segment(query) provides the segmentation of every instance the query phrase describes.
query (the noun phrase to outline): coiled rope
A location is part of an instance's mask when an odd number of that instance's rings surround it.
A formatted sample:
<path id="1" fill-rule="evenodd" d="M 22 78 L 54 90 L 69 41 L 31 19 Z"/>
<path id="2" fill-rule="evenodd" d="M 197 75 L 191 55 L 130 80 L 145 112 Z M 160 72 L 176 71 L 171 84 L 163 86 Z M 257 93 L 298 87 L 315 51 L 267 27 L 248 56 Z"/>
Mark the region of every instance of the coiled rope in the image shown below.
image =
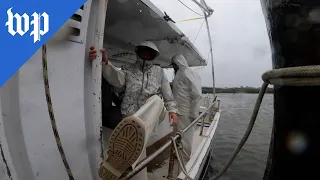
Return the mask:
<path id="1" fill-rule="evenodd" d="M 47 59 L 47 48 L 45 43 L 42 47 L 42 60 L 43 72 L 43 76 L 45 91 L 46 98 L 49 115 L 52 128 L 55 138 L 58 149 L 62 160 L 65 167 L 67 173 L 69 177 L 69 180 L 74 180 L 74 178 L 70 168 L 66 157 L 62 146 L 60 137 L 57 129 L 56 122 L 53 109 L 52 106 L 50 90 L 49 82 L 48 78 Z"/>
<path id="2" fill-rule="evenodd" d="M 262 75 L 262 79 L 264 82 L 259 93 L 256 103 L 254 107 L 252 115 L 247 129 L 243 137 L 231 156 L 225 165 L 219 173 L 214 177 L 209 180 L 216 180 L 220 178 L 227 170 L 238 154 L 247 140 L 252 130 L 261 104 L 265 93 L 267 88 L 269 84 L 273 85 L 286 86 L 320 86 L 320 68 L 319 64 L 314 66 L 307 66 L 293 67 L 277 69 L 271 70 L 266 72 Z"/>

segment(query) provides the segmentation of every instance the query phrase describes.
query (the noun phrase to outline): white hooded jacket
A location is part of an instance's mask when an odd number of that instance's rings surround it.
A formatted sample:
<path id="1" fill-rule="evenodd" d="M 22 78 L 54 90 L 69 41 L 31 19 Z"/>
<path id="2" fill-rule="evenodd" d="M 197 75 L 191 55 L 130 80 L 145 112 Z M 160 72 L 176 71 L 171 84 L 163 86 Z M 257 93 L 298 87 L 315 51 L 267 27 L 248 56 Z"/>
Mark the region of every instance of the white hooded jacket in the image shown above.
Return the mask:
<path id="1" fill-rule="evenodd" d="M 176 104 L 173 98 L 171 89 L 170 85 L 162 68 L 158 66 L 153 65 L 151 61 L 145 61 L 141 59 L 137 55 L 137 60 L 135 64 L 131 65 L 124 65 L 121 70 L 119 70 L 113 66 L 109 61 L 107 65 L 103 65 L 103 77 L 112 85 L 118 88 L 125 88 L 123 100 L 121 104 L 121 111 L 122 115 L 127 116 L 132 115 L 138 111 L 142 105 L 144 105 L 147 99 L 154 95 L 158 95 L 163 98 L 166 109 L 170 112 L 177 112 Z M 157 48 L 154 43 L 147 41 L 140 44 L 139 46 L 145 46 L 151 48 L 160 54 Z"/>
<path id="2" fill-rule="evenodd" d="M 186 116 L 192 118 L 197 118 L 199 114 L 200 102 L 201 95 L 202 93 L 201 80 L 197 73 L 194 72 L 188 65 L 186 59 L 182 56 L 184 55 L 177 55 L 172 58 L 172 63 L 175 63 L 178 67 L 179 65 L 179 69 L 175 75 L 172 85 L 173 87 L 173 96 L 177 103 L 178 111 L 180 116 L 181 115 Z"/>

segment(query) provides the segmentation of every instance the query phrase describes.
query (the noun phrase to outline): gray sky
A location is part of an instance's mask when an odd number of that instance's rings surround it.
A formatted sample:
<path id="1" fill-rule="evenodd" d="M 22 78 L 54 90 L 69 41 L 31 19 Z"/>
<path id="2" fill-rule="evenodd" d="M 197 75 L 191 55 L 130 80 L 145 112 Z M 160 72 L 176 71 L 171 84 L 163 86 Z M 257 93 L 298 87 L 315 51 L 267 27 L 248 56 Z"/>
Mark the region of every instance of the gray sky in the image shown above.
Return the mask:
<path id="1" fill-rule="evenodd" d="M 227 87 L 248 86 L 259 87 L 262 83 L 261 77 L 262 73 L 271 68 L 271 55 L 269 41 L 264 19 L 261 8 L 260 0 L 206 0 L 207 4 L 214 10 L 214 14 L 209 19 L 210 30 L 212 35 L 214 58 L 216 87 Z M 199 16 L 186 8 L 176 0 L 151 0 L 161 11 L 165 11 L 173 20 L 178 21 L 198 17 Z M 193 21 L 177 23 L 176 24 L 189 38 L 193 42 L 201 25 L 204 20 L 197 20 Z M 207 32 L 204 24 L 194 44 L 205 58 L 209 58 L 209 46 Z M 211 64 L 210 59 L 206 67 L 197 70 L 202 79 L 202 85 L 212 87 Z M 197 12 L 201 13 L 200 8 L 190 0 L 181 0 L 186 4 Z M 169 81 L 173 78 L 171 71 L 167 73 Z"/>

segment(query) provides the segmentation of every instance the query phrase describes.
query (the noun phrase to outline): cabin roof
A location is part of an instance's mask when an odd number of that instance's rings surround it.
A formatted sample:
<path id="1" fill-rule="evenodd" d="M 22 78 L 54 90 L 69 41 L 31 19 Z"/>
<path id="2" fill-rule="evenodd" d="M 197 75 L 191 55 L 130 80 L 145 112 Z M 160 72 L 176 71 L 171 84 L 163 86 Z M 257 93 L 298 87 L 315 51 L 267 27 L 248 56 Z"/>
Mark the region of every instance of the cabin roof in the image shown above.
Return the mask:
<path id="1" fill-rule="evenodd" d="M 155 60 L 155 64 L 159 64 L 162 68 L 168 68 L 171 63 L 172 56 L 179 54 L 183 54 L 188 62 L 189 66 L 206 66 L 206 61 L 195 47 L 185 35 L 177 28 L 173 22 L 164 20 L 165 13 L 163 13 L 154 5 L 148 0 L 115 0 L 113 1 L 109 1 L 107 13 L 104 42 L 104 46 L 107 50 L 109 59 L 112 61 L 117 61 L 127 63 L 134 63 L 136 60 L 135 51 L 135 46 L 146 40 L 154 42 L 157 46 L 160 52 L 160 56 Z"/>

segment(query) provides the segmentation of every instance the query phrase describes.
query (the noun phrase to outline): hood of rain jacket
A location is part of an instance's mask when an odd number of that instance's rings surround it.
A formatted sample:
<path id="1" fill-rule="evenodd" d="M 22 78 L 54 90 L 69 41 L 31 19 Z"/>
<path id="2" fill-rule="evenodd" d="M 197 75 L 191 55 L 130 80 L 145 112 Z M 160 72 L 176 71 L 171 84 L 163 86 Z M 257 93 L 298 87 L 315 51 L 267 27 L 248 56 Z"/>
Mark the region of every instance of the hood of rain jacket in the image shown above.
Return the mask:
<path id="1" fill-rule="evenodd" d="M 197 118 L 199 114 L 200 105 L 200 101 L 202 93 L 201 80 L 197 73 L 195 72 L 189 67 L 187 62 L 183 55 L 175 55 L 172 59 L 172 63 L 174 63 L 179 66 L 179 69 L 175 75 L 172 85 L 173 89 L 173 96 L 177 104 L 179 114 L 193 118 Z"/>

